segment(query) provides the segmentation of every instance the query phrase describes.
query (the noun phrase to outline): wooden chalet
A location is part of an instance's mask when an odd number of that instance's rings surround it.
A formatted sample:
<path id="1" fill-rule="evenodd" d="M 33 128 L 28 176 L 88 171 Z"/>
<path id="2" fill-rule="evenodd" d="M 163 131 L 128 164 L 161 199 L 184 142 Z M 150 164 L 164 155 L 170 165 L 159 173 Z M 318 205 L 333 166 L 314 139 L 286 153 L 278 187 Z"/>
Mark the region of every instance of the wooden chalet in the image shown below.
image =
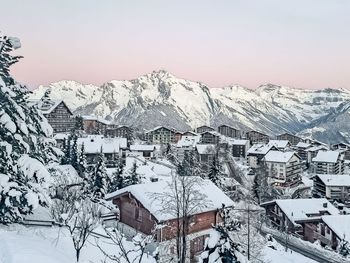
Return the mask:
<path id="1" fill-rule="evenodd" d="M 174 239 L 176 237 L 177 223 L 184 220 L 181 218 L 177 218 L 174 213 L 168 210 L 168 205 L 162 202 L 162 197 L 169 195 L 172 191 L 169 184 L 165 181 L 158 181 L 158 182 L 134 185 L 121 189 L 107 195 L 105 199 L 110 200 L 119 208 L 119 220 L 120 228 L 123 229 L 125 234 L 132 236 L 136 233 L 140 232 L 146 235 L 155 234 L 155 241 L 162 257 L 174 255 L 176 249 Z M 222 221 L 218 211 L 223 204 L 227 207 L 233 206 L 233 201 L 209 180 L 205 180 L 199 177 L 190 177 L 199 183 L 195 186 L 196 190 L 203 194 L 203 202 L 208 204 L 205 206 L 201 206 L 193 210 L 190 216 L 190 224 L 187 233 L 190 245 L 189 250 L 190 262 L 194 262 L 195 258 L 203 251 L 206 237 L 208 237 L 213 225 Z M 161 225 L 162 227 L 154 228 Z"/>

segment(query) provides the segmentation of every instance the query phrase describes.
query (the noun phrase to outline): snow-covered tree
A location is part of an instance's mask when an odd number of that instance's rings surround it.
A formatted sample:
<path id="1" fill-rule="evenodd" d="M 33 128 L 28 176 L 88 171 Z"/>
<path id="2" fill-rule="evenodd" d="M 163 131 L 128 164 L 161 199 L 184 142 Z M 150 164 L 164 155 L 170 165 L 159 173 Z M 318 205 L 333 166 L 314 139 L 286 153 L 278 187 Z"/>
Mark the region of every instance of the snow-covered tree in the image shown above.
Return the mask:
<path id="1" fill-rule="evenodd" d="M 101 153 L 99 154 L 93 177 L 91 188 L 91 194 L 93 199 L 103 199 L 105 195 L 107 192 L 109 181 L 105 164 L 105 159 L 103 154 L 101 150 Z"/>
<path id="2" fill-rule="evenodd" d="M 136 160 L 133 164 L 131 170 L 130 168 L 129 176 L 128 185 L 132 185 L 140 183 L 140 179 L 138 174 L 137 171 L 137 167 L 138 169 L 137 165 Z"/>
<path id="3" fill-rule="evenodd" d="M 29 213 L 39 205 L 44 205 L 46 201 L 44 189 L 49 175 L 44 165 L 50 161 L 54 161 L 55 155 L 55 151 L 52 146 L 53 140 L 49 138 L 52 134 L 52 129 L 43 115 L 37 110 L 36 106 L 30 103 L 27 98 L 30 92 L 26 87 L 15 81 L 9 72 L 10 66 L 18 61 L 22 57 L 10 55 L 11 51 L 20 47 L 20 43 L 18 39 L 0 35 L 0 223 L 7 223 L 21 220 L 23 216 Z"/>
<path id="4" fill-rule="evenodd" d="M 189 150 L 191 151 L 185 151 L 183 160 L 182 161 L 182 162 L 177 165 L 177 173 L 181 176 L 202 176 L 202 170 L 200 166 L 200 164 L 193 150 Z"/>
<path id="5" fill-rule="evenodd" d="M 224 176 L 224 174 L 222 166 L 220 162 L 219 156 L 216 154 L 213 159 L 212 163 L 209 169 L 208 177 L 213 183 L 219 187 L 221 187 L 221 182 Z"/>
<path id="6" fill-rule="evenodd" d="M 348 257 L 350 254 L 350 245 L 348 241 L 344 239 L 342 239 L 338 246 L 338 250 L 341 255 L 345 257 Z"/>
<path id="7" fill-rule="evenodd" d="M 64 140 L 63 151 L 63 155 L 61 160 L 61 164 L 65 165 L 66 164 L 71 164 L 71 140 L 72 140 L 71 136 L 68 136 L 67 140 Z"/>
<path id="8" fill-rule="evenodd" d="M 229 215 L 230 211 L 228 208 L 223 207 L 219 212 L 223 222 L 215 226 L 214 226 L 209 238 L 206 243 L 206 247 L 204 251 L 201 256 L 202 263 L 212 263 L 216 262 L 229 263 L 240 263 L 247 262 L 247 259 L 244 255 L 244 251 L 241 246 L 241 245 L 234 241 L 232 237 L 231 238 L 231 233 L 238 230 L 240 225 L 237 221 L 231 219 Z"/>
<path id="9" fill-rule="evenodd" d="M 110 183 L 108 188 L 108 192 L 113 192 L 120 189 L 124 187 L 125 185 L 123 174 L 125 165 L 121 158 L 118 158 L 116 161 L 116 166 L 115 170 L 112 174 L 111 178 L 110 179 Z"/>
<path id="10" fill-rule="evenodd" d="M 77 165 L 76 169 L 79 175 L 79 176 L 84 178 L 86 176 L 85 173 L 87 169 L 87 164 L 85 152 L 85 148 L 84 143 L 83 143 L 80 148 L 80 150 L 78 154 L 78 158 Z"/>

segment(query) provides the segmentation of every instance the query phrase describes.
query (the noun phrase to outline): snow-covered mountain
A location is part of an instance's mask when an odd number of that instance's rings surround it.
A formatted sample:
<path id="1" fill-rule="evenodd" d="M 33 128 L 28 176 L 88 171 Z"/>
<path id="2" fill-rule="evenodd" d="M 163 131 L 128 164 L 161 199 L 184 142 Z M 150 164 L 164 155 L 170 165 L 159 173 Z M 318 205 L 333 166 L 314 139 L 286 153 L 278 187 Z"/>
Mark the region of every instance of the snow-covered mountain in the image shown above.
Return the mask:
<path id="1" fill-rule="evenodd" d="M 41 86 L 33 92 L 33 98 L 40 98 L 48 88 L 51 92 L 50 96 L 55 99 L 63 99 L 72 110 L 79 114 L 99 116 L 120 123 L 141 127 L 147 129 L 159 125 L 170 126 L 180 130 L 184 130 L 204 124 L 209 124 L 215 126 L 225 123 L 244 129 L 256 129 L 272 135 L 285 131 L 294 132 L 300 132 L 306 129 L 321 127 L 327 119 L 344 111 L 343 106 L 350 101 L 350 91 L 344 89 L 304 90 L 268 84 L 260 86 L 257 90 L 251 90 L 238 85 L 220 88 L 210 88 L 204 84 L 179 78 L 163 70 L 156 71 L 133 80 L 113 81 L 104 84 L 100 87 L 92 85 L 86 85 L 71 81 L 62 81 L 53 83 L 48 86 Z"/>

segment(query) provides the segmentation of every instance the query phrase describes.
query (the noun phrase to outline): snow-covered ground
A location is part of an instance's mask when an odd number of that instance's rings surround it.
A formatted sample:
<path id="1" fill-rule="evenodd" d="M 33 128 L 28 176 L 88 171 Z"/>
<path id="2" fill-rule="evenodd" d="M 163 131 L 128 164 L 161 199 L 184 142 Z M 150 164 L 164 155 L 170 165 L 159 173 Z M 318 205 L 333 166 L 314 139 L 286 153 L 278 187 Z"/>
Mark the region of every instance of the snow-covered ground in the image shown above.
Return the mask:
<path id="1" fill-rule="evenodd" d="M 278 245 L 276 250 L 269 247 L 265 247 L 262 252 L 264 256 L 261 262 L 270 263 L 314 263 L 317 262 L 300 254 L 289 249 L 286 253 L 285 249 L 280 245 Z"/>
<path id="2" fill-rule="evenodd" d="M 76 262 L 72 240 L 68 231 L 64 228 L 52 227 L 53 228 L 43 227 L 26 227 L 14 224 L 8 227 L 4 226 L 0 226 L 0 263 L 71 263 Z M 96 245 L 96 241 L 107 253 L 116 254 L 118 247 L 112 244 L 105 238 L 98 238 L 90 236 L 84 248 L 82 249 L 80 263 L 84 263 L 113 262 L 108 260 Z M 142 263 L 154 263 L 155 261 L 150 257 L 145 257 Z M 130 248 L 132 245 L 130 242 Z"/>

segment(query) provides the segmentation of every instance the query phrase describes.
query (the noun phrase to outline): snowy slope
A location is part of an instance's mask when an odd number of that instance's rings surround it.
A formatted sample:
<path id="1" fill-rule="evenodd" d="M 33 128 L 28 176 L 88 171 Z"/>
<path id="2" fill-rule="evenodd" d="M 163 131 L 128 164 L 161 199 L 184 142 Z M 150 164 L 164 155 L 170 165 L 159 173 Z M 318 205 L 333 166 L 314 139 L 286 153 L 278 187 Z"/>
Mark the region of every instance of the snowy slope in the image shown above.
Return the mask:
<path id="1" fill-rule="evenodd" d="M 269 84 L 261 86 L 254 91 L 238 85 L 220 88 L 211 88 L 201 83 L 178 78 L 168 72 L 161 70 L 145 75 L 133 80 L 113 81 L 106 83 L 100 87 L 80 84 L 72 81 L 63 81 L 54 83 L 46 87 L 41 86 L 33 92 L 33 98 L 40 98 L 47 89 L 51 90 L 51 96 L 56 99 L 63 99 L 76 113 L 94 115 L 125 124 L 138 126 L 146 129 L 161 125 L 171 126 L 180 130 L 184 130 L 204 124 L 209 124 L 216 126 L 225 123 L 244 129 L 257 129 L 272 135 L 285 131 L 296 132 L 309 128 L 310 123 L 335 111 L 340 104 L 350 100 L 350 92 L 344 89 L 340 90 L 328 89 L 316 91 L 308 90 L 302 90 Z"/>

